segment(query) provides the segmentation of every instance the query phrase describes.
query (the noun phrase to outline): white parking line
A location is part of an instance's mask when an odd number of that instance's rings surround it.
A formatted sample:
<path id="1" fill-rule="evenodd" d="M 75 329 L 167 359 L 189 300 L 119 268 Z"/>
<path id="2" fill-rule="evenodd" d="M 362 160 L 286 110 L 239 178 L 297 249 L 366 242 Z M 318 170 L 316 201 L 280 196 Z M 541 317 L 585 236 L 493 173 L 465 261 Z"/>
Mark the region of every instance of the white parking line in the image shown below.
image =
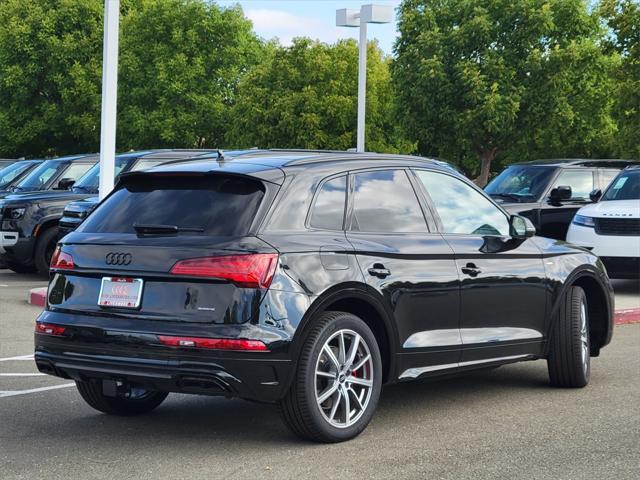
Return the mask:
<path id="1" fill-rule="evenodd" d="M 0 358 L 0 362 L 9 361 L 28 361 L 33 360 L 34 356 L 33 354 L 28 354 L 30 355 L 26 355 L 10 357 Z"/>
<path id="2" fill-rule="evenodd" d="M 47 374 L 41 373 L 0 373 L 0 377 L 4 376 L 5 377 L 21 377 L 40 376 L 44 376 Z"/>
<path id="3" fill-rule="evenodd" d="M 46 387 L 37 388 L 25 390 L 11 391 L 0 391 L 0 398 L 15 396 L 41 392 L 51 390 L 58 389 L 75 386 L 75 383 L 71 383 L 67 384 L 64 384 Z"/>

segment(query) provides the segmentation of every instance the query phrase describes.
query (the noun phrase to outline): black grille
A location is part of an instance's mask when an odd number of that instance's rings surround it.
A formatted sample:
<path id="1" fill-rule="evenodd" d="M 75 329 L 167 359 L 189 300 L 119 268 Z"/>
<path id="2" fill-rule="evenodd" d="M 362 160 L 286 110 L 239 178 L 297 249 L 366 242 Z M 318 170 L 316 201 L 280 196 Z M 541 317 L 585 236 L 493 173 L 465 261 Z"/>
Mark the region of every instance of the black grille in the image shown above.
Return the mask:
<path id="1" fill-rule="evenodd" d="M 597 234 L 604 235 L 624 235 L 628 236 L 635 235 L 640 235 L 640 219 L 636 218 L 595 218 L 595 229 Z"/>
<path id="2" fill-rule="evenodd" d="M 626 279 L 640 278 L 640 257 L 600 257 L 606 267 L 608 275 L 612 278 L 628 278 Z"/>

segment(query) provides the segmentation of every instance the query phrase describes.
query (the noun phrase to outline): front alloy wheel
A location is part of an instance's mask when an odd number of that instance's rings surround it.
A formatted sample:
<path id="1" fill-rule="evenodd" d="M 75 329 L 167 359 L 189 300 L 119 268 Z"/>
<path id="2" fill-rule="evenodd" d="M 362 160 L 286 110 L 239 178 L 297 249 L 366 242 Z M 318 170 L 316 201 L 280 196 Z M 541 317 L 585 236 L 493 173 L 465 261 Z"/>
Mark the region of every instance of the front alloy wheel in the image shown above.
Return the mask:
<path id="1" fill-rule="evenodd" d="M 323 442 L 339 442 L 353 438 L 364 430 L 373 416 L 380 395 L 382 375 L 381 356 L 375 336 L 365 322 L 352 314 L 341 312 L 325 312 L 317 318 L 302 347 L 295 377 L 289 391 L 279 404 L 286 424 L 296 434 L 307 439 Z"/>

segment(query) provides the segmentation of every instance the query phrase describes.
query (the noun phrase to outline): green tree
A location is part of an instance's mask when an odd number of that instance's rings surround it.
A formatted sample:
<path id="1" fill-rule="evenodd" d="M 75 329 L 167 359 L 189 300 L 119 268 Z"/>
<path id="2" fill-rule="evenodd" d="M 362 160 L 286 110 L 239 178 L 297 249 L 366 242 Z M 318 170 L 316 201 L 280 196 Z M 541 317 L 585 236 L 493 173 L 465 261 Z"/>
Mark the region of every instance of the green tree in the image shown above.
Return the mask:
<path id="1" fill-rule="evenodd" d="M 601 32 L 597 18 L 589 13 L 585 0 L 404 0 L 399 9 L 400 37 L 394 47 L 397 55 L 392 71 L 399 99 L 399 112 L 409 134 L 418 141 L 418 149 L 421 153 L 439 155 L 458 160 L 472 174 L 478 174 L 477 183 L 486 185 L 493 160 L 497 158 L 509 161 L 537 156 L 587 156 L 607 153 L 615 126 L 610 115 L 611 104 L 609 71 L 615 66 L 615 58 L 603 54 L 600 44 Z"/>
<path id="2" fill-rule="evenodd" d="M 45 155 L 57 153 L 95 150 L 99 133 L 99 122 L 102 28 L 101 11 L 103 7 L 101 0 L 1 0 L 0 5 L 0 156 Z"/>
<path id="3" fill-rule="evenodd" d="M 357 43 L 351 40 L 339 41 L 333 46 L 298 37 L 290 47 L 270 46 L 268 55 L 240 81 L 237 103 L 233 109 L 232 124 L 227 143 L 237 146 L 326 149 L 349 149 L 356 145 L 357 91 Z M 374 43 L 368 45 L 366 146 L 368 150 L 393 152 L 413 150 L 413 145 L 404 140 L 394 121 L 393 114 L 394 101 L 388 61 Z"/>
<path id="4" fill-rule="evenodd" d="M 607 44 L 608 49 L 620 55 L 621 63 L 619 68 L 613 71 L 613 78 L 617 87 L 613 112 L 618 128 L 615 145 L 616 154 L 621 157 L 640 158 L 640 3 L 636 0 L 603 0 L 598 9 L 611 32 Z"/>
<path id="5" fill-rule="evenodd" d="M 229 126 L 229 111 L 235 101 L 238 82 L 246 71 L 261 56 L 261 45 L 253 32 L 251 22 L 245 18 L 240 7 L 221 8 L 213 3 L 200 0 L 129 0 L 125 3 L 121 26 L 119 116 L 118 145 L 123 149 L 159 147 L 219 147 Z"/>
<path id="6" fill-rule="evenodd" d="M 117 146 L 122 150 L 158 147 L 202 147 L 219 145 L 228 127 L 229 110 L 235 101 L 237 85 L 242 75 L 260 56 L 261 44 L 253 32 L 251 22 L 245 18 L 240 7 L 224 8 L 203 0 L 123 0 L 121 4 Z M 94 151 L 99 147 L 101 93 L 103 0 L 1 0 L 0 5 L 0 156 L 35 156 Z"/>

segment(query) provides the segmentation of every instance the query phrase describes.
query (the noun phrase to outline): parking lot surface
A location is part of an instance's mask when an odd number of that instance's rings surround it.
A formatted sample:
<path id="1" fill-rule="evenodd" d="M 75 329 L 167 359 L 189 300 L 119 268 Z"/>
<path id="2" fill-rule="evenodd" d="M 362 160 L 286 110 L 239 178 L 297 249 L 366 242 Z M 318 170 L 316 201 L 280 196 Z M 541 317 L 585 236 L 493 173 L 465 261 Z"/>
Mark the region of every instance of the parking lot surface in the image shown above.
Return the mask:
<path id="1" fill-rule="evenodd" d="M 46 284 L 36 277 L 0 271 L 0 479 L 50 479 L 271 478 L 352 478 L 549 479 L 638 478 L 640 451 L 640 324 L 616 326 L 613 341 L 592 364 L 591 384 L 583 390 L 551 389 L 543 361 L 516 364 L 455 378 L 399 384 L 384 388 L 376 416 L 364 434 L 350 442 L 333 445 L 318 445 L 300 441 L 286 430 L 275 407 L 242 401 L 174 394 L 152 414 L 131 418 L 110 417 L 94 411 L 83 402 L 70 381 L 38 374 L 31 358 L 33 322 L 40 309 L 25 303 L 27 289 Z M 637 282 L 621 282 L 615 287 L 623 292 L 617 302 L 619 308 L 634 308 L 639 302 Z"/>

